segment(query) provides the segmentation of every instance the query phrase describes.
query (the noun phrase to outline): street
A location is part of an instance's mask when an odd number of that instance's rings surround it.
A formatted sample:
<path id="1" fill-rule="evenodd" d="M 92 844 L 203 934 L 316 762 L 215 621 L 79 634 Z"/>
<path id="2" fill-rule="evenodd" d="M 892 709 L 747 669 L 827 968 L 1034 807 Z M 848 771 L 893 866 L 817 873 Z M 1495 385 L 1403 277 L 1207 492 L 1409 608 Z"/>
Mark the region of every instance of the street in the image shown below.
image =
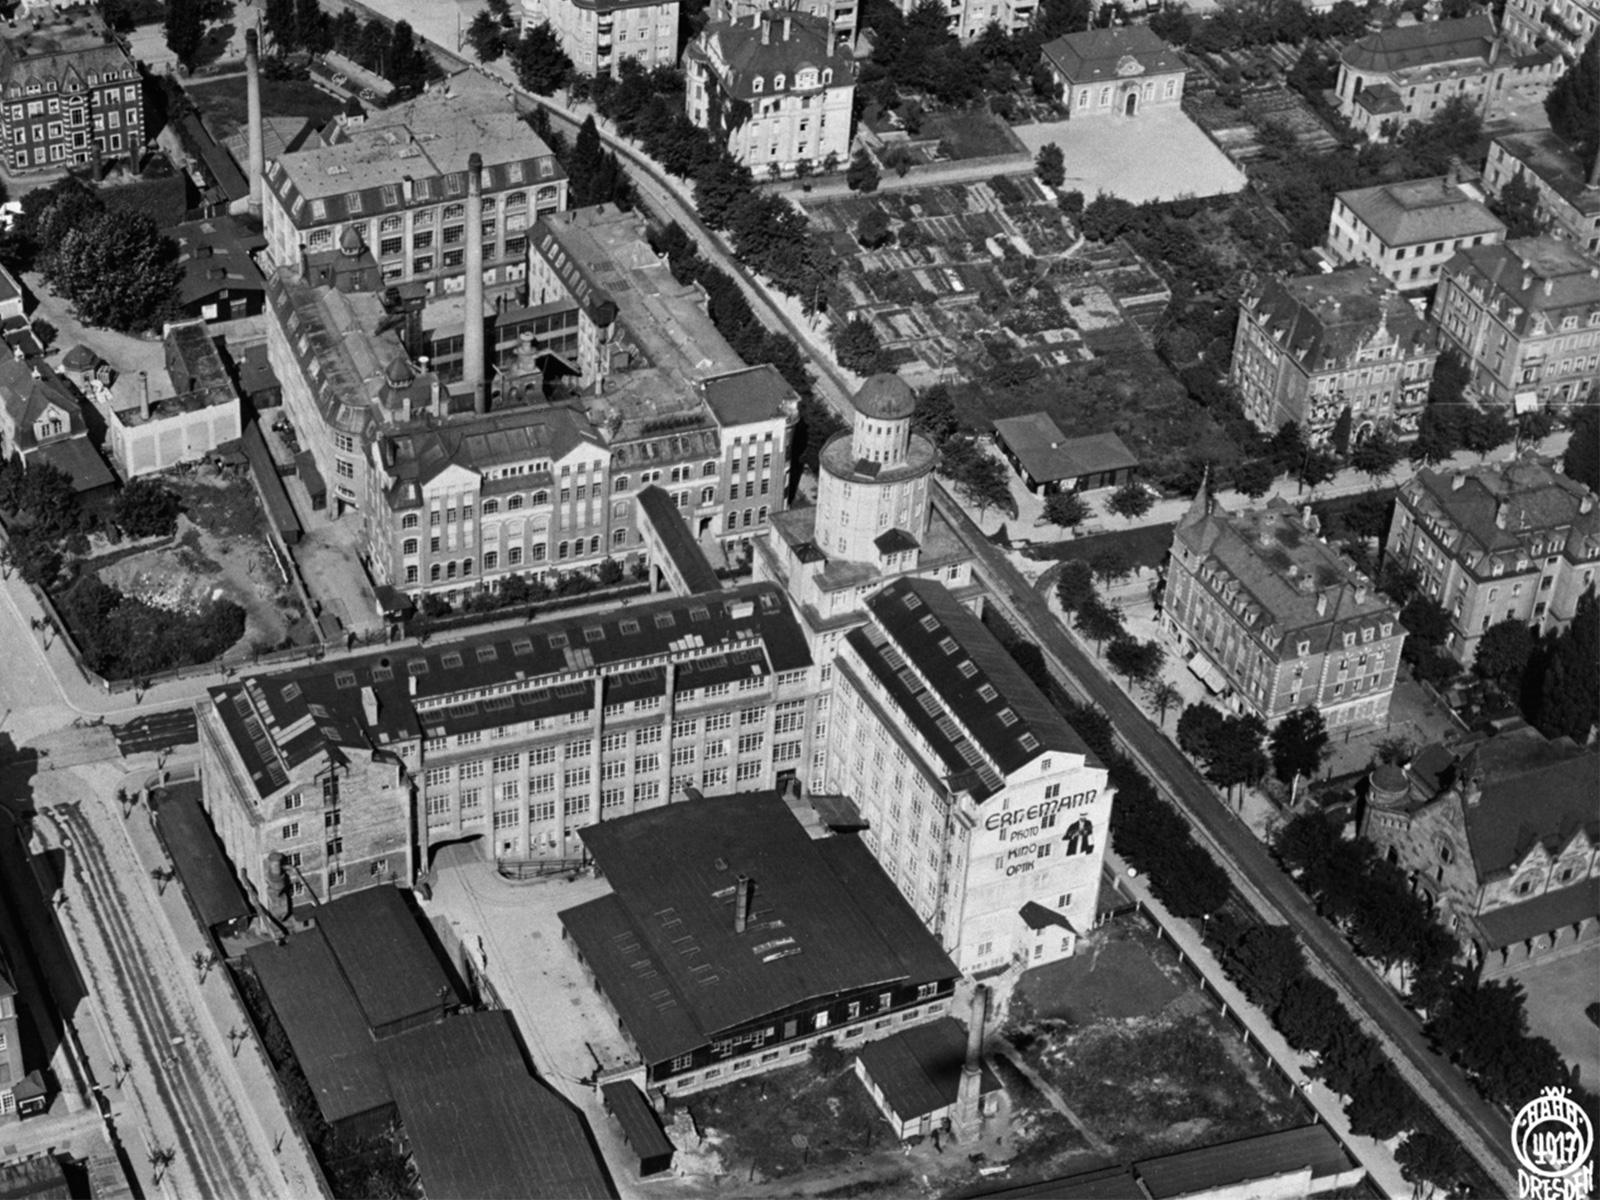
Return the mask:
<path id="1" fill-rule="evenodd" d="M 1197 769 L 1069 637 L 1042 599 L 940 487 L 934 489 L 935 503 L 976 556 L 993 600 L 1019 629 L 1036 640 L 1055 674 L 1078 696 L 1105 711 L 1124 746 L 1212 845 L 1249 900 L 1263 902 L 1268 914 L 1291 926 L 1311 957 L 1375 1027 L 1396 1065 L 1428 1105 L 1508 1194 L 1514 1194 L 1516 1164 L 1511 1154 L 1509 1125 L 1504 1116 L 1482 1101 L 1455 1068 L 1432 1052 L 1416 1018 L 1317 913 L 1252 832 L 1223 807 Z"/>

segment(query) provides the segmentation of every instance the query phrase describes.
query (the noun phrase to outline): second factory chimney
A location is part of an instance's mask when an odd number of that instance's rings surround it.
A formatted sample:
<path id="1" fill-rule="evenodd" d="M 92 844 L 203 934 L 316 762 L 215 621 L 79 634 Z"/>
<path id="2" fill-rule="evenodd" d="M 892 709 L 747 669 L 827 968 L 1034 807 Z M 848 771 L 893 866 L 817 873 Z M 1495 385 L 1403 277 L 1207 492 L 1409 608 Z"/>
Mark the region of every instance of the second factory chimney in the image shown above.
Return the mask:
<path id="1" fill-rule="evenodd" d="M 245 33 L 246 53 L 248 148 L 248 210 L 251 216 L 259 218 L 263 209 L 264 142 L 259 55 L 259 34 L 252 28 Z"/>
<path id="2" fill-rule="evenodd" d="M 466 208 L 465 299 L 465 324 L 463 342 L 463 379 L 472 397 L 474 412 L 481 414 L 487 411 L 487 398 L 485 382 L 486 355 L 484 341 L 485 308 L 482 227 L 482 184 L 483 162 L 480 154 L 474 150 L 468 158 L 468 187 Z"/>

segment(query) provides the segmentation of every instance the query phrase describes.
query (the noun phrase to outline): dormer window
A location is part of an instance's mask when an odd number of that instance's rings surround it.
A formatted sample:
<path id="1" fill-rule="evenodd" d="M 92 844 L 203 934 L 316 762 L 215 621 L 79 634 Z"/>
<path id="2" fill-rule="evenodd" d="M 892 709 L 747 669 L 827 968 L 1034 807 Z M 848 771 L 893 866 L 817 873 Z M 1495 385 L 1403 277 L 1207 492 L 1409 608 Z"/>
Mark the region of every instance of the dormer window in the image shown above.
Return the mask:
<path id="1" fill-rule="evenodd" d="M 798 73 L 796 80 L 796 87 L 803 89 L 812 88 L 816 86 L 817 82 L 817 74 L 815 70 L 809 68 Z"/>
<path id="2" fill-rule="evenodd" d="M 785 83 L 785 75 L 780 73 L 774 76 L 774 90 L 779 91 L 783 90 Z"/>
<path id="3" fill-rule="evenodd" d="M 763 77 L 757 76 L 752 81 L 752 92 L 759 93 L 763 91 Z"/>
<path id="4" fill-rule="evenodd" d="M 825 69 L 822 74 L 822 81 L 825 86 L 832 83 L 833 73 L 831 69 Z"/>

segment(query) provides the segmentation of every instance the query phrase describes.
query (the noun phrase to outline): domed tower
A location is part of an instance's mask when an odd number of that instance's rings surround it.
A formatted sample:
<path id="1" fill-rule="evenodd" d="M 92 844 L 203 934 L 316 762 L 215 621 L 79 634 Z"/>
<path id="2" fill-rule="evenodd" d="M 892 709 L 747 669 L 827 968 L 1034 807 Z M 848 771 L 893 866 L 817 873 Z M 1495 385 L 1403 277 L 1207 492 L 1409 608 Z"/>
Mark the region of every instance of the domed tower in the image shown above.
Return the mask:
<path id="1" fill-rule="evenodd" d="M 891 372 L 870 377 L 852 399 L 856 414 L 851 432 L 836 435 L 822 450 L 814 539 L 827 558 L 869 563 L 886 572 L 915 569 L 928 523 L 930 476 L 938 456 L 932 444 L 909 428 L 916 401 L 910 386 Z"/>
<path id="2" fill-rule="evenodd" d="M 1369 803 L 1375 807 L 1383 809 L 1397 809 L 1403 806 L 1408 799 L 1411 782 L 1403 768 L 1391 763 L 1384 763 L 1375 768 L 1369 776 Z"/>

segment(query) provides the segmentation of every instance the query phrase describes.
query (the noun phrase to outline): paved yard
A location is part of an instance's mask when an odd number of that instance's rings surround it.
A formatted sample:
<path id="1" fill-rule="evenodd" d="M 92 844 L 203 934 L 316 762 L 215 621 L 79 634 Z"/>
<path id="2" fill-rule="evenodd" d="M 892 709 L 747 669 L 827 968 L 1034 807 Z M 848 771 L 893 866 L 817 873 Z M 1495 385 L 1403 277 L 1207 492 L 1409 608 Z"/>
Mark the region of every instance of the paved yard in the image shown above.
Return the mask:
<path id="1" fill-rule="evenodd" d="M 1103 191 L 1139 204 L 1148 200 L 1170 200 L 1184 195 L 1205 196 L 1242 191 L 1246 177 L 1184 113 L 1176 110 L 1152 111 L 1133 118 L 1092 118 L 1015 127 L 1014 131 L 1032 156 L 1049 141 L 1061 146 L 1066 160 L 1066 188 L 1079 190 L 1090 198 Z"/>
<path id="2" fill-rule="evenodd" d="M 1584 1015 L 1584 1007 L 1600 1000 L 1600 943 L 1592 943 L 1584 950 L 1516 971 L 1514 976 L 1525 988 L 1527 1012 L 1531 1031 L 1550 1040 L 1570 1065 L 1580 1069 L 1580 1080 L 1591 1089 L 1600 1074 L 1600 1029 Z"/>

